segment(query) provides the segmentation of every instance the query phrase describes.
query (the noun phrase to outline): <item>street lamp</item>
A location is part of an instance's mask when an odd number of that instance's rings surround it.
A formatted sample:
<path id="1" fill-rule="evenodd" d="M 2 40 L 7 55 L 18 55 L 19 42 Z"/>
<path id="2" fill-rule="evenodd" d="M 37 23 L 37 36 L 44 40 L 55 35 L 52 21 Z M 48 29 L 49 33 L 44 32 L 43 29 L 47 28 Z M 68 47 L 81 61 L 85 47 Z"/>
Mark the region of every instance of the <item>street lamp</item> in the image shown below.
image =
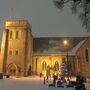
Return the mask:
<path id="1" fill-rule="evenodd" d="M 67 79 L 69 82 L 69 68 L 68 55 L 68 42 L 69 41 L 65 40 L 63 42 L 65 46 L 67 54 L 66 53 L 67 61 Z"/>
<path id="2" fill-rule="evenodd" d="M 64 40 L 63 44 L 64 42 L 64 45 L 66 45 L 68 44 L 67 40 Z"/>

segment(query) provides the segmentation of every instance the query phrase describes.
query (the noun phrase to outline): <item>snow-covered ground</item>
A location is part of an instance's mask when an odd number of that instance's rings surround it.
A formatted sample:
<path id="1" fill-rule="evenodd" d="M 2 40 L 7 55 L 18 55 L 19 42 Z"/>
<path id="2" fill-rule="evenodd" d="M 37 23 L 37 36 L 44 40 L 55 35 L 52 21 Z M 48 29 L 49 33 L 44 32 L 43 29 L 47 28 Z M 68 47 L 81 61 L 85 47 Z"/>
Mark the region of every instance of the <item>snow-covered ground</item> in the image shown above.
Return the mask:
<path id="1" fill-rule="evenodd" d="M 73 88 L 65 88 L 67 87 L 62 88 L 52 87 L 48 87 L 48 83 L 47 82 L 44 86 L 43 81 L 43 77 L 41 80 L 41 84 L 40 82 L 40 78 L 37 76 L 32 76 L 34 77 L 30 77 L 16 78 L 11 77 L 13 78 L 5 78 L 1 80 L 0 81 L 0 90 L 76 90 Z M 86 83 L 86 86 L 87 90 L 90 90 L 90 83 Z M 49 82 L 50 84 L 50 79 Z"/>

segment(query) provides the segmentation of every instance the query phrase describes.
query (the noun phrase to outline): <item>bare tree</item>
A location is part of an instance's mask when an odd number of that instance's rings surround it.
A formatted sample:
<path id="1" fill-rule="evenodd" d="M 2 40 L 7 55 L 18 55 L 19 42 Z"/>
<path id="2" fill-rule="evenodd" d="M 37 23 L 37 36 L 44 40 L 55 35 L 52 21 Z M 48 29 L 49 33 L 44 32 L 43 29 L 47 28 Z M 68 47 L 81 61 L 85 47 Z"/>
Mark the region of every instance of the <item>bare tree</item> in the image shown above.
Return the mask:
<path id="1" fill-rule="evenodd" d="M 61 9 L 68 3 L 72 4 L 71 5 L 71 9 L 73 14 L 77 13 L 82 22 L 82 26 L 86 27 L 87 31 L 90 31 L 90 0 L 53 0 L 54 4 L 58 9 Z"/>

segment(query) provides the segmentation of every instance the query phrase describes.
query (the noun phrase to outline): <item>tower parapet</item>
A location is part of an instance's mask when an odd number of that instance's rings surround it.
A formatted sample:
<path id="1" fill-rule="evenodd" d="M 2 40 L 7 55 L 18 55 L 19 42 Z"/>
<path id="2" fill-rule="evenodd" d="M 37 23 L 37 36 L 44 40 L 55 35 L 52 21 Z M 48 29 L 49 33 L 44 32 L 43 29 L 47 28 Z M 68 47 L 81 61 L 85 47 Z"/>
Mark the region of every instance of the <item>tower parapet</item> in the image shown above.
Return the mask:
<path id="1" fill-rule="evenodd" d="M 6 21 L 5 25 L 5 29 L 8 29 L 13 27 L 20 28 L 29 28 L 30 30 L 31 26 L 27 20 L 9 20 L 7 21 Z"/>

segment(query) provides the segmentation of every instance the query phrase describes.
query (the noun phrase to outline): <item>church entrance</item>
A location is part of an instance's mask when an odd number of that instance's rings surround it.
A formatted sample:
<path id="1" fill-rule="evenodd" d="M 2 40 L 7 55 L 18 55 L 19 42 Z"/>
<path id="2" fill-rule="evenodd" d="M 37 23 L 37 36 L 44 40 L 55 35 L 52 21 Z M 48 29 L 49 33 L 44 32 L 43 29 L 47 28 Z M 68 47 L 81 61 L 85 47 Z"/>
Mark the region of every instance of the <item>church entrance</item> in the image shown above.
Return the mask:
<path id="1" fill-rule="evenodd" d="M 9 74 L 11 76 L 17 76 L 17 70 L 18 72 L 17 67 L 15 64 L 9 64 L 7 70 L 7 74 Z"/>

